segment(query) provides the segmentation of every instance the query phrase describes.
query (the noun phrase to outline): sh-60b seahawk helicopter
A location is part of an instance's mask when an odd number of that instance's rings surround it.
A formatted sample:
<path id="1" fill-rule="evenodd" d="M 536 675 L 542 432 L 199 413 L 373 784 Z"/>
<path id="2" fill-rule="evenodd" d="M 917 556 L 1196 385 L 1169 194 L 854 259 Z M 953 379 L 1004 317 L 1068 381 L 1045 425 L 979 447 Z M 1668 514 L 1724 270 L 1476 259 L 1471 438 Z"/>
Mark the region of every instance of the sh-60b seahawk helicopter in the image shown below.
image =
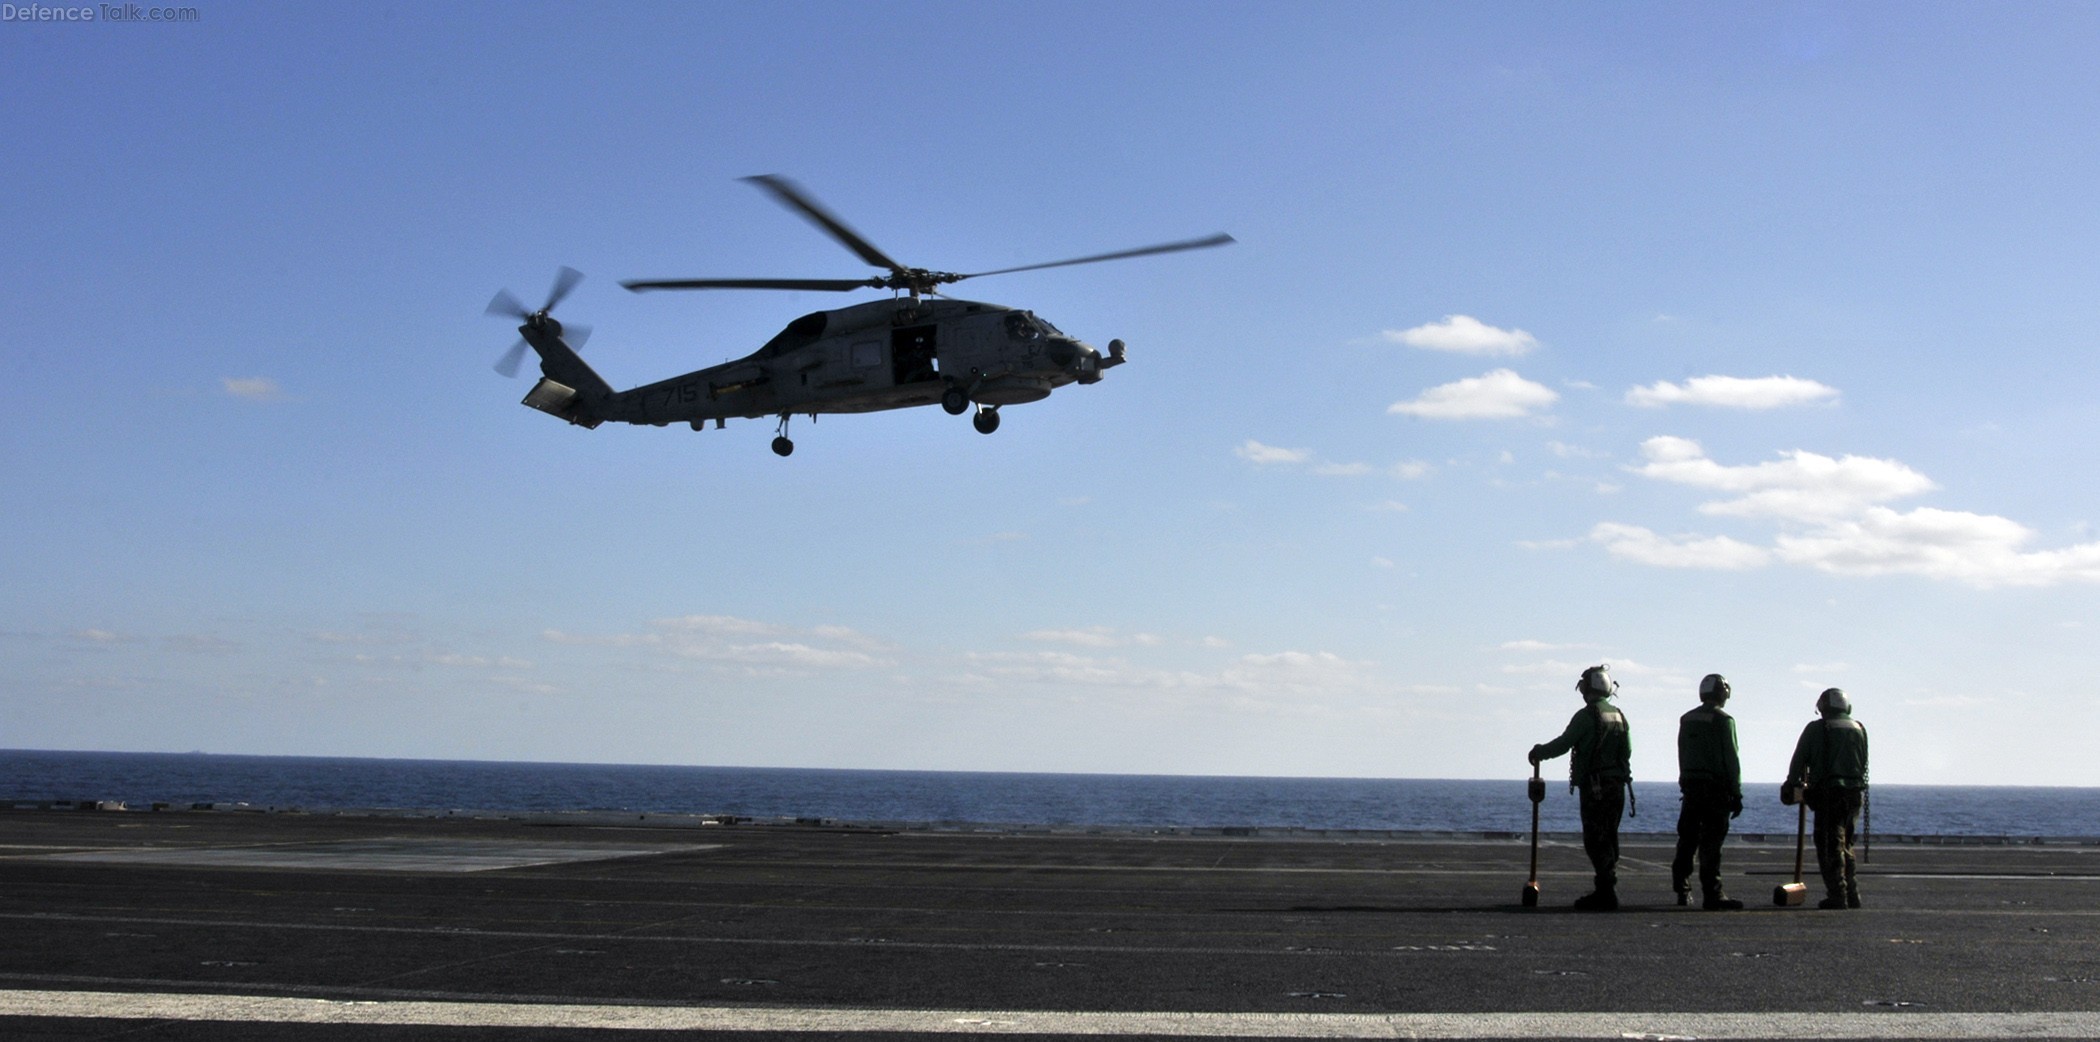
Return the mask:
<path id="1" fill-rule="evenodd" d="M 589 330 L 565 326 L 549 314 L 583 277 L 573 269 L 562 267 L 544 306 L 530 311 L 507 291 L 497 293 L 487 312 L 520 320 L 521 340 L 494 365 L 499 374 L 514 376 L 528 346 L 539 354 L 543 376 L 522 403 L 589 429 L 607 421 L 660 426 L 685 422 L 698 431 L 711 419 L 719 429 L 727 418 L 779 418 L 773 451 L 789 456 L 788 421 L 795 414 L 861 413 L 938 403 L 955 416 L 977 406 L 972 425 L 986 435 L 998 429 L 1000 407 L 1038 401 L 1062 385 L 1096 383 L 1104 370 L 1126 361 L 1123 341 L 1110 340 L 1106 356 L 1027 310 L 945 297 L 937 287 L 971 278 L 1218 246 L 1235 241 L 1226 234 L 1053 262 L 964 274 L 907 267 L 889 257 L 783 177 L 765 175 L 747 178 L 888 275 L 857 279 L 755 279 L 631 280 L 622 284 L 632 291 L 667 289 L 893 290 L 907 295 L 804 315 L 745 358 L 624 391 L 616 391 L 576 355 Z"/>

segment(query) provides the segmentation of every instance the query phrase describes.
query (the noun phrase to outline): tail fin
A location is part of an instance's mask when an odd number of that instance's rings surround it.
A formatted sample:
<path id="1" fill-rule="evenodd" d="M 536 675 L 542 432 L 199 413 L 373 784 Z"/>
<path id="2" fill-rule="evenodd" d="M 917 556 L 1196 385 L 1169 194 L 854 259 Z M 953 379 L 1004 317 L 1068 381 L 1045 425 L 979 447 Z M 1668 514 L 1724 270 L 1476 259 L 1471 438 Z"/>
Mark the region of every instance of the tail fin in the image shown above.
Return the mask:
<path id="1" fill-rule="evenodd" d="M 565 266 L 559 269 L 545 303 L 534 312 L 506 290 L 498 292 L 486 309 L 488 314 L 523 321 L 519 329 L 522 339 L 500 358 L 494 367 L 501 376 L 514 376 L 527 344 L 540 355 L 543 377 L 524 399 L 526 405 L 591 429 L 606 420 L 613 395 L 611 387 L 582 361 L 572 345 L 581 346 L 591 331 L 580 325 L 566 332 L 562 323 L 552 317 L 550 312 L 566 298 L 584 278 L 581 272 Z"/>
<path id="2" fill-rule="evenodd" d="M 587 428 L 594 428 L 606 419 L 605 405 L 615 392 L 567 343 L 558 322 L 544 317 L 520 327 L 520 332 L 540 357 L 543 378 L 524 398 L 522 403 Z"/>

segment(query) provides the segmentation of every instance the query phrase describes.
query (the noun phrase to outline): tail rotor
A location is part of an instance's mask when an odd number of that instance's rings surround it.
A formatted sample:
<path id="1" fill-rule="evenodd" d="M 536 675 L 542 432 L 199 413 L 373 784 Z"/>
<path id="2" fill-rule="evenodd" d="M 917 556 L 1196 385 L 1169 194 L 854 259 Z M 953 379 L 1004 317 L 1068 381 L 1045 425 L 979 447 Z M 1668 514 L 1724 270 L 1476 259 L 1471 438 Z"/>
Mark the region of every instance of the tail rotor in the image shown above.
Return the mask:
<path id="1" fill-rule="evenodd" d="M 551 317 L 551 311 L 567 297 L 583 279 L 583 273 L 564 265 L 558 271 L 545 303 L 536 311 L 529 309 L 507 290 L 499 290 L 486 309 L 486 314 L 516 320 L 523 326 L 564 340 L 573 349 L 582 347 L 590 336 L 590 326 L 565 325 Z M 491 367 L 504 377 L 515 377 L 530 344 L 522 335 Z"/>

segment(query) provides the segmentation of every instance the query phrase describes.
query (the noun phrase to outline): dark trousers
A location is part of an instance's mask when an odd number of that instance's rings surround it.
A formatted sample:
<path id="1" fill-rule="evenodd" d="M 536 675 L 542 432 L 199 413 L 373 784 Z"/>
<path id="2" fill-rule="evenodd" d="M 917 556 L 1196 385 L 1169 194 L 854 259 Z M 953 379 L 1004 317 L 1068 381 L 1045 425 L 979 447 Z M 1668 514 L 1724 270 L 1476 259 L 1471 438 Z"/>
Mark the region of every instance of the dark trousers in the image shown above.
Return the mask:
<path id="1" fill-rule="evenodd" d="M 1734 795 L 1719 785 L 1696 782 L 1680 783 L 1683 798 L 1677 826 L 1678 840 L 1672 867 L 1673 889 L 1680 893 L 1688 892 L 1695 852 L 1703 894 L 1718 895 L 1722 892 L 1720 876 L 1721 848 L 1729 830 Z"/>
<path id="2" fill-rule="evenodd" d="M 1579 802 L 1585 851 L 1594 868 L 1596 891 L 1601 892 L 1614 892 L 1616 883 L 1616 864 L 1619 858 L 1618 832 L 1625 806 L 1625 782 L 1618 779 L 1591 779 L 1580 786 Z"/>
<path id="3" fill-rule="evenodd" d="M 1857 819 L 1863 805 L 1863 791 L 1858 789 L 1827 787 L 1811 789 L 1807 799 L 1814 816 L 1814 838 L 1819 868 L 1830 896 L 1844 898 L 1857 896 L 1854 858 L 1852 850 Z"/>

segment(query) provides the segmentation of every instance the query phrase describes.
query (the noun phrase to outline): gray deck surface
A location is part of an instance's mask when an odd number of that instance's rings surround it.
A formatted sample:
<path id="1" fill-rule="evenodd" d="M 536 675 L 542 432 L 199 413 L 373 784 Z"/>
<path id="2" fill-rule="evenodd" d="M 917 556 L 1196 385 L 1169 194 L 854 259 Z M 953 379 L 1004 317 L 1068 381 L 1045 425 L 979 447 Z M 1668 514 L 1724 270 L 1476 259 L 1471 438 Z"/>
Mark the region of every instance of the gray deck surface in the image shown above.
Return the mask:
<path id="1" fill-rule="evenodd" d="M 1727 885 L 1752 908 L 1724 914 L 1674 907 L 1668 892 L 1668 837 L 1628 837 L 1619 914 L 1576 914 L 1565 906 L 1587 888 L 1588 869 L 1572 836 L 1551 837 L 1541 856 L 1545 908 L 1520 908 L 1527 845 L 1505 837 L 1335 837 L 963 832 L 765 825 L 655 827 L 397 816 L 0 810 L 0 1039 L 650 1038 L 702 1029 L 855 1038 L 964 1031 L 1048 1036 L 1791 1037 L 2100 1037 L 2100 846 L 2083 843 L 1947 845 L 1879 842 L 1862 877 L 1863 911 L 1818 912 L 1811 851 L 1809 908 L 1772 908 L 1771 887 L 1792 876 L 1792 836 L 1729 842 Z"/>

